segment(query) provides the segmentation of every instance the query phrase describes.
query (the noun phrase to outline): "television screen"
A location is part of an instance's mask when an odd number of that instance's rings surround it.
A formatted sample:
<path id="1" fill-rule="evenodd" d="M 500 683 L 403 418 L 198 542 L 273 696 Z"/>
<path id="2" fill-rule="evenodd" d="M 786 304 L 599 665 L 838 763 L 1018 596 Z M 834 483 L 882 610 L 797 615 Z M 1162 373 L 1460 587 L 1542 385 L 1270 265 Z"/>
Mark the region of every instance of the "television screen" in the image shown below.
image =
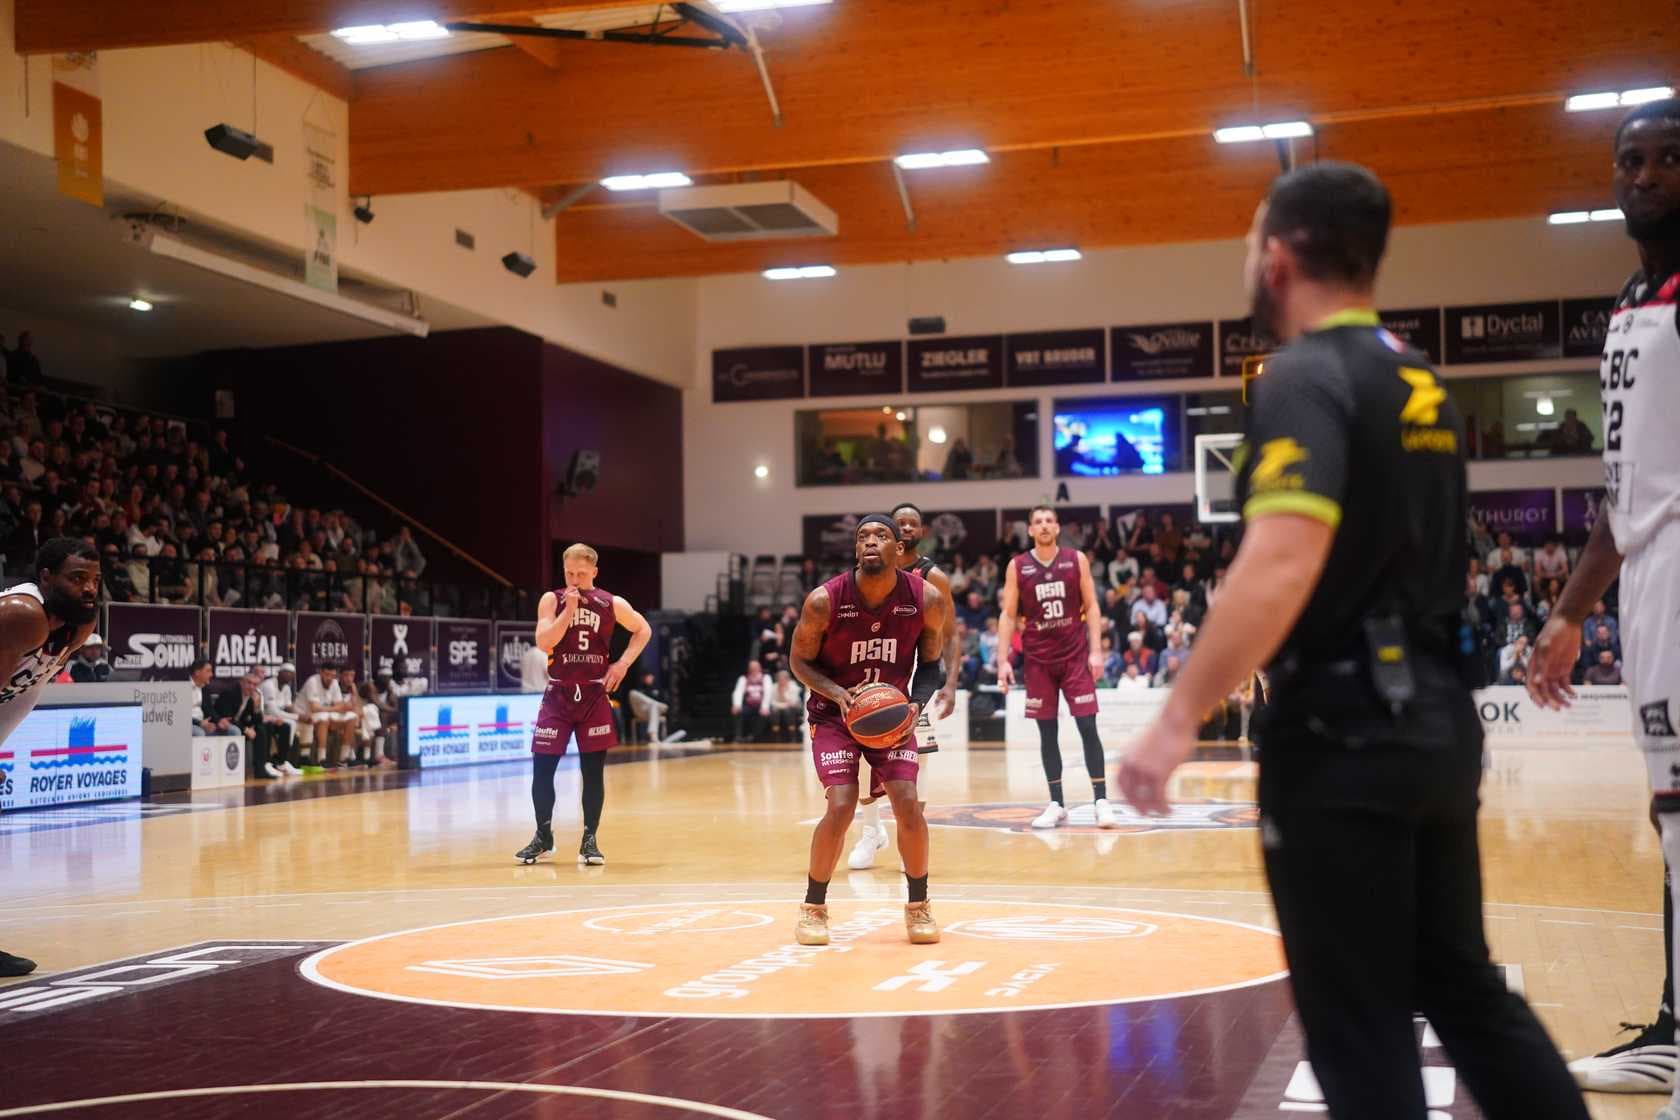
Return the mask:
<path id="1" fill-rule="evenodd" d="M 1106 477 L 1133 473 L 1156 474 L 1179 469 L 1179 428 L 1178 402 L 1173 398 L 1130 397 L 1056 401 L 1054 413 L 1054 446 L 1057 477 Z"/>

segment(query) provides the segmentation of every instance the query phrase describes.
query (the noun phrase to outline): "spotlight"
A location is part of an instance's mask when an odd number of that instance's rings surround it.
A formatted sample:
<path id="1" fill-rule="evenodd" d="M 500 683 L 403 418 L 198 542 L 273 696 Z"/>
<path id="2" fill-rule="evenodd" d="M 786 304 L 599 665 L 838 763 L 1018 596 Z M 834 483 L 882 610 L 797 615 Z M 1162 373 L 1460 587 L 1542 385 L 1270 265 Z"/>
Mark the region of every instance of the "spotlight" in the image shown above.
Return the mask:
<path id="1" fill-rule="evenodd" d="M 273 147 L 249 133 L 224 123 L 205 130 L 205 137 L 211 147 L 242 161 L 254 156 L 267 163 L 273 164 Z"/>
<path id="2" fill-rule="evenodd" d="M 530 255 L 518 252 L 511 252 L 501 257 L 501 262 L 506 269 L 522 278 L 527 278 L 536 270 L 537 264 Z"/>

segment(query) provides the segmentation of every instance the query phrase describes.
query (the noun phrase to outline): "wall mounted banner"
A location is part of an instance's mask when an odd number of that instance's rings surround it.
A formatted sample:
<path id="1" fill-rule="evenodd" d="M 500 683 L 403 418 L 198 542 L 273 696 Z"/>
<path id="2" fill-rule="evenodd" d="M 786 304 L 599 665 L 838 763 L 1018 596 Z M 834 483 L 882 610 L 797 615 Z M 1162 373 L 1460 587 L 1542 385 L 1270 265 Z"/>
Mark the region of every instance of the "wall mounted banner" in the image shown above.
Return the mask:
<path id="1" fill-rule="evenodd" d="M 174 605 L 113 603 L 108 605 L 105 636 L 113 671 L 137 673 L 142 681 L 185 680 L 192 661 L 197 657 L 201 625 L 201 613 L 198 607 Z"/>
<path id="2" fill-rule="evenodd" d="M 1214 376 L 1214 322 L 1206 321 L 1113 327 L 1111 333 L 1113 381 L 1201 378 Z"/>
<path id="3" fill-rule="evenodd" d="M 797 345 L 714 350 L 712 356 L 713 402 L 755 401 L 799 398 L 805 395 L 805 347 Z"/>
<path id="4" fill-rule="evenodd" d="M 1564 300 L 1562 305 L 1563 353 L 1565 357 L 1588 357 L 1597 358 L 1602 354 L 1614 301 L 1611 297 Z"/>
<path id="5" fill-rule="evenodd" d="M 858 515 L 849 513 L 837 515 L 805 515 L 802 520 L 802 554 L 822 560 L 846 560 L 855 556 L 855 538 L 858 521 Z"/>
<path id="6" fill-rule="evenodd" d="M 933 554 L 956 552 L 971 562 L 983 554 L 993 550 L 998 540 L 998 512 L 994 509 L 983 510 L 927 511 L 925 515 L 926 538 Z"/>
<path id="7" fill-rule="evenodd" d="M 1480 518 L 1494 537 L 1503 531 L 1510 532 L 1516 543 L 1527 546 L 1540 543 L 1546 536 L 1556 532 L 1556 491 L 1548 488 L 1473 492 L 1468 496 L 1472 516 Z"/>
<path id="8" fill-rule="evenodd" d="M 1219 331 L 1220 361 L 1216 376 L 1240 378 L 1244 359 L 1249 357 L 1269 354 L 1281 347 L 1278 342 L 1256 328 L 1251 318 L 1231 320 L 1219 320 Z"/>
<path id="9" fill-rule="evenodd" d="M 535 623 L 523 622 L 496 622 L 495 626 L 496 666 L 496 691 L 523 692 L 522 661 L 525 654 L 534 644 Z"/>
<path id="10" fill-rule="evenodd" d="M 486 692 L 492 688 L 494 665 L 491 622 L 484 620 L 439 619 L 436 623 L 436 639 L 438 655 L 437 692 Z"/>
<path id="11" fill-rule="evenodd" d="M 1379 310 L 1378 314 L 1384 328 L 1412 347 L 1424 353 L 1432 364 L 1440 364 L 1442 360 L 1442 345 L 1441 341 L 1442 315 L 1440 308 L 1418 308 L 1397 310 Z"/>
<path id="12" fill-rule="evenodd" d="M 102 155 L 102 106 L 97 57 L 92 53 L 53 56 L 51 67 L 53 80 L 53 131 L 58 190 L 61 194 L 96 207 L 104 205 Z"/>
<path id="13" fill-rule="evenodd" d="M 903 394 L 904 344 L 899 339 L 890 341 L 813 345 L 807 348 L 810 395 L 816 397 L 855 395 L 895 396 Z"/>
<path id="14" fill-rule="evenodd" d="M 1560 304 L 1556 300 L 1445 308 L 1445 356 L 1447 364 L 1462 364 L 1555 358 L 1560 356 Z"/>
<path id="15" fill-rule="evenodd" d="M 290 615 L 284 610 L 246 610 L 211 608 L 208 612 L 208 631 L 207 648 L 213 664 L 214 681 L 237 681 L 256 667 L 263 667 L 271 676 L 279 665 L 290 660 Z"/>
<path id="16" fill-rule="evenodd" d="M 1003 338 L 999 335 L 911 339 L 907 346 L 908 392 L 941 392 L 959 390 L 1003 388 Z"/>
<path id="17" fill-rule="evenodd" d="M 1597 519 L 1604 492 L 1602 487 L 1587 488 L 1564 488 L 1561 492 L 1563 512 L 1562 517 L 1562 526 L 1564 534 L 1574 540 L 1584 540 L 1591 531 Z"/>
<path id="18" fill-rule="evenodd" d="M 370 671 L 376 674 L 381 670 L 393 670 L 397 662 L 401 660 L 406 678 L 433 680 L 433 637 L 434 619 L 428 618 L 389 616 L 373 616 L 370 620 Z"/>
<path id="19" fill-rule="evenodd" d="M 308 196 L 305 208 L 309 239 L 305 265 L 305 282 L 330 293 L 338 290 L 337 216 L 340 209 L 337 170 L 337 138 L 335 133 L 305 122 L 303 128 L 305 186 Z"/>
<path id="20" fill-rule="evenodd" d="M 1105 333 L 1101 328 L 1010 334 L 1005 339 L 1006 364 L 1005 377 L 1008 387 L 1032 387 L 1069 384 L 1102 383 L 1106 378 Z"/>
<path id="21" fill-rule="evenodd" d="M 300 685 L 327 663 L 346 666 L 357 671 L 359 680 L 367 678 L 365 661 L 367 616 L 357 614 L 298 612 L 296 616 L 296 662 Z"/>

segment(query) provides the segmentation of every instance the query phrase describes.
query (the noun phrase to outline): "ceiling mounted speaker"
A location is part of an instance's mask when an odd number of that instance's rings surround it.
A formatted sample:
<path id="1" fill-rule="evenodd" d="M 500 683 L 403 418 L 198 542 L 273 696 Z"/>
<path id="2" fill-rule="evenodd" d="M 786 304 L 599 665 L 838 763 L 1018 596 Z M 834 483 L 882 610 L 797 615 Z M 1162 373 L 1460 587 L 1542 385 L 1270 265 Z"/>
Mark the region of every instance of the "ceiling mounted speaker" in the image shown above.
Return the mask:
<path id="1" fill-rule="evenodd" d="M 941 334 L 946 333 L 946 322 L 943 316 L 928 316 L 926 317 L 913 317 L 908 322 L 908 332 L 912 335 Z"/>
<path id="2" fill-rule="evenodd" d="M 210 146 L 219 151 L 243 161 L 253 156 L 267 163 L 273 164 L 273 147 L 251 134 L 224 123 L 205 130 L 205 137 Z"/>
<path id="3" fill-rule="evenodd" d="M 536 263 L 532 257 L 526 254 L 518 252 L 511 252 L 501 257 L 501 262 L 507 270 L 523 278 L 528 278 L 536 269 Z"/>

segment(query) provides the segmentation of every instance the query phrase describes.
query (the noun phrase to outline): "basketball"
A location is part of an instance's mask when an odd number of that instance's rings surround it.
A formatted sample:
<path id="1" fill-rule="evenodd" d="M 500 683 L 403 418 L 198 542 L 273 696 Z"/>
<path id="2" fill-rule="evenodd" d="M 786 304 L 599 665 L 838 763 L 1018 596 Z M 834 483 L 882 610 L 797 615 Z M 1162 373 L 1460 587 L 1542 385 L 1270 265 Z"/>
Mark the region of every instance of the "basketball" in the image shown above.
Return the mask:
<path id="1" fill-rule="evenodd" d="M 860 745 L 872 748 L 893 747 L 902 742 L 917 718 L 918 710 L 897 687 L 885 682 L 865 685 L 856 693 L 845 718 L 848 731 Z"/>

